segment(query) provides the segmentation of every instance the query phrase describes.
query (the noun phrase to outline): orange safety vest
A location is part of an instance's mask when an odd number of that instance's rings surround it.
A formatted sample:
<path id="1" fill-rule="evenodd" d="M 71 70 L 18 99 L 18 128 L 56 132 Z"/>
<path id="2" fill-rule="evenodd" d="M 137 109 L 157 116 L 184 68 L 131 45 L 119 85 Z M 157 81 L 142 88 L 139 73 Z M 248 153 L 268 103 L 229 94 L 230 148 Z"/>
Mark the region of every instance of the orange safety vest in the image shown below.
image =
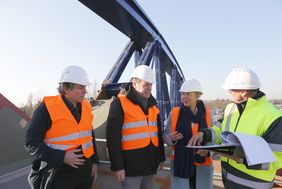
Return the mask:
<path id="1" fill-rule="evenodd" d="M 172 132 L 176 131 L 176 127 L 179 114 L 180 108 L 181 107 L 176 107 L 172 109 L 171 118 L 171 132 Z M 201 166 L 205 165 L 206 166 L 212 164 L 212 159 L 209 155 L 209 157 L 206 157 L 205 161 L 202 163 L 200 163 L 194 162 L 195 165 Z M 208 106 L 206 106 L 206 119 L 208 127 L 208 129 L 211 125 L 211 117 L 210 110 Z M 192 135 L 193 135 L 197 134 L 198 130 L 198 123 L 194 123 L 193 127 L 192 128 Z M 171 150 L 172 149 L 170 157 L 172 161 L 173 159 L 174 161 L 174 156 L 175 146 L 172 146 Z"/>
<path id="2" fill-rule="evenodd" d="M 145 147 L 149 145 L 151 141 L 154 146 L 158 147 L 159 144 L 158 135 L 157 117 L 159 113 L 159 109 L 155 106 L 150 107 L 147 115 L 145 115 L 140 106 L 130 101 L 127 97 L 123 95 L 119 95 L 120 102 L 124 112 L 124 121 L 122 129 L 122 150 L 128 150 L 137 149 Z"/>
<path id="3" fill-rule="evenodd" d="M 61 95 L 47 97 L 45 97 L 44 100 L 52 122 L 51 128 L 46 132 L 45 137 L 45 144 L 54 149 L 58 149 L 68 151 L 76 148 L 81 145 L 84 156 L 87 158 L 91 157 L 94 153 L 92 131 L 92 121 L 94 116 L 91 112 L 91 106 L 85 99 L 81 104 L 82 110 L 81 119 L 78 124 L 76 120 L 62 99 Z"/>

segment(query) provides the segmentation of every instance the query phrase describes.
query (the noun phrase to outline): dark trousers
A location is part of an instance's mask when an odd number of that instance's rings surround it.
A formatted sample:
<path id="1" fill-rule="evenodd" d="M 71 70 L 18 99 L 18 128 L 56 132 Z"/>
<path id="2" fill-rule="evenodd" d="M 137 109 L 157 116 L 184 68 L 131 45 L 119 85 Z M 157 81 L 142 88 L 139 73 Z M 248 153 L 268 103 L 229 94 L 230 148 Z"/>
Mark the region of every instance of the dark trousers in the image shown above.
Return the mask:
<path id="1" fill-rule="evenodd" d="M 65 189 L 63 188 L 70 189 L 90 189 L 92 185 L 93 181 L 92 172 L 92 160 L 90 159 L 86 159 L 85 163 L 81 166 L 78 168 L 74 168 L 68 165 L 64 164 L 63 165 L 57 172 L 54 178 L 51 189 Z"/>

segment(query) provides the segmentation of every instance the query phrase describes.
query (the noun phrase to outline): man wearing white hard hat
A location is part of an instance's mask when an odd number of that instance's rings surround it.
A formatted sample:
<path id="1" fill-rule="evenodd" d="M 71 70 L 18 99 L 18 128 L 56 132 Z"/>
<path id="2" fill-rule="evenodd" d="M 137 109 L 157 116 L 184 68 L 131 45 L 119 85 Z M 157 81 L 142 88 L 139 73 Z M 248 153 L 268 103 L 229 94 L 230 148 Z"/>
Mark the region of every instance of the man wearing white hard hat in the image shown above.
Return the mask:
<path id="1" fill-rule="evenodd" d="M 59 95 L 55 96 L 46 96 L 43 101 L 34 113 L 28 131 L 27 129 L 25 146 L 27 151 L 35 158 L 28 180 L 32 189 L 45 189 L 49 188 L 56 189 L 68 188 L 73 189 L 90 189 L 97 176 L 97 165 L 99 160 L 95 143 L 94 133 L 92 127 L 93 115 L 91 112 L 92 108 L 89 102 L 85 101 L 86 87 L 90 84 L 86 71 L 78 66 L 68 66 L 62 71 L 58 89 Z"/>
<path id="2" fill-rule="evenodd" d="M 212 159 L 208 151 L 202 151 L 201 154 L 195 154 L 193 150 L 186 148 L 187 145 L 192 136 L 202 129 L 210 128 L 212 123 L 210 109 L 198 98 L 203 94 L 200 82 L 195 79 L 189 79 L 184 81 L 179 91 L 181 94 L 181 105 L 178 107 L 174 107 L 170 113 L 165 123 L 164 140 L 167 145 L 171 146 L 171 153 L 170 157 L 171 161 L 171 183 L 172 189 L 213 189 L 213 168 Z"/>
<path id="3" fill-rule="evenodd" d="M 156 100 L 151 94 L 152 89 L 152 85 L 154 82 L 154 73 L 152 69 L 145 65 L 140 65 L 134 69 L 131 79 L 131 83 L 124 89 L 125 94 L 120 94 L 111 104 L 107 121 L 107 128 L 106 133 L 107 143 L 111 164 L 111 168 L 121 185 L 122 189 L 152 189 L 154 175 L 165 160 L 164 150 L 160 118 Z"/>
<path id="4" fill-rule="evenodd" d="M 269 145 L 272 150 L 277 161 L 273 162 L 248 166 L 245 158 L 241 159 L 236 159 L 228 157 L 221 157 L 223 182 L 226 189 L 246 189 L 253 188 L 268 189 L 272 188 L 275 175 L 277 170 L 282 167 L 282 112 L 275 108 L 266 98 L 264 93 L 260 91 L 261 84 L 256 73 L 249 69 L 244 67 L 240 67 L 232 70 L 227 76 L 223 85 L 224 89 L 228 90 L 232 101 L 225 109 L 222 127 L 218 127 L 214 126 L 210 129 L 203 130 L 196 135 L 189 141 L 189 145 L 199 145 L 204 139 L 204 142 L 213 141 L 218 143 L 221 142 L 220 133 L 224 131 L 229 131 L 261 136 Z M 260 148 L 260 146 L 252 146 L 255 148 Z"/>

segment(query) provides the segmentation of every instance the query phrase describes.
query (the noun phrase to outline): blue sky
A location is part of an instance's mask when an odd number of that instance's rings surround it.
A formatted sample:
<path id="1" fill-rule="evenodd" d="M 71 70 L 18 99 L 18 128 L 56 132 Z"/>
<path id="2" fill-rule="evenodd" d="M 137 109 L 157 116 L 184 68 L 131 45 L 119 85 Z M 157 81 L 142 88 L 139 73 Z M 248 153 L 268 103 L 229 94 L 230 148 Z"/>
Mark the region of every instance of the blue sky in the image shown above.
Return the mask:
<path id="1" fill-rule="evenodd" d="M 262 89 L 267 95 L 269 99 L 282 98 L 282 73 L 282 0 L 177 0 L 173 1 L 163 0 L 137 0 L 158 29 L 165 39 L 176 57 L 184 73 L 186 78 L 197 78 L 202 84 L 204 94 L 202 98 L 207 99 L 228 98 L 228 93 L 220 88 L 226 76 L 234 67 L 243 66 L 253 69 L 259 75 L 262 85 Z M 0 83 L 0 92 L 10 100 L 17 105 L 25 103 L 29 94 L 41 97 L 45 95 L 55 95 L 61 71 L 68 65 L 74 64 L 79 65 L 86 69 L 92 80 L 101 83 L 127 43 L 129 39 L 79 2 L 74 0 L 50 0 L 46 1 L 26 0 L 0 0 L 0 62 L 1 66 Z M 123 81 L 129 80 L 130 74 L 125 73 L 121 79 Z"/>

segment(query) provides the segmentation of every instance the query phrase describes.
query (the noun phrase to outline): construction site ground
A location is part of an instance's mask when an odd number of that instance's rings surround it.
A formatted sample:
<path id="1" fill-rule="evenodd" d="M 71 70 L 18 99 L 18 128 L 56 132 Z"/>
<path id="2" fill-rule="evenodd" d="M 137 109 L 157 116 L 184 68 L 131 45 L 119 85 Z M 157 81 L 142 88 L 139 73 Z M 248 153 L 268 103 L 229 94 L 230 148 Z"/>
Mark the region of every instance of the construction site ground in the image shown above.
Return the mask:
<path id="1" fill-rule="evenodd" d="M 120 185 L 116 179 L 114 177 L 113 171 L 112 173 L 109 168 L 109 164 L 102 164 L 100 165 L 99 166 L 99 176 L 95 184 L 92 189 L 120 189 Z M 158 173 L 155 178 L 155 182 L 154 189 L 170 189 L 170 171 L 167 169 L 163 170 L 158 171 Z M 213 179 L 214 189 L 222 189 L 224 188 L 222 183 L 221 174 L 220 161 L 218 160 L 214 160 L 214 174 Z M 275 187 L 272 189 L 281 189 L 282 187 Z"/>

